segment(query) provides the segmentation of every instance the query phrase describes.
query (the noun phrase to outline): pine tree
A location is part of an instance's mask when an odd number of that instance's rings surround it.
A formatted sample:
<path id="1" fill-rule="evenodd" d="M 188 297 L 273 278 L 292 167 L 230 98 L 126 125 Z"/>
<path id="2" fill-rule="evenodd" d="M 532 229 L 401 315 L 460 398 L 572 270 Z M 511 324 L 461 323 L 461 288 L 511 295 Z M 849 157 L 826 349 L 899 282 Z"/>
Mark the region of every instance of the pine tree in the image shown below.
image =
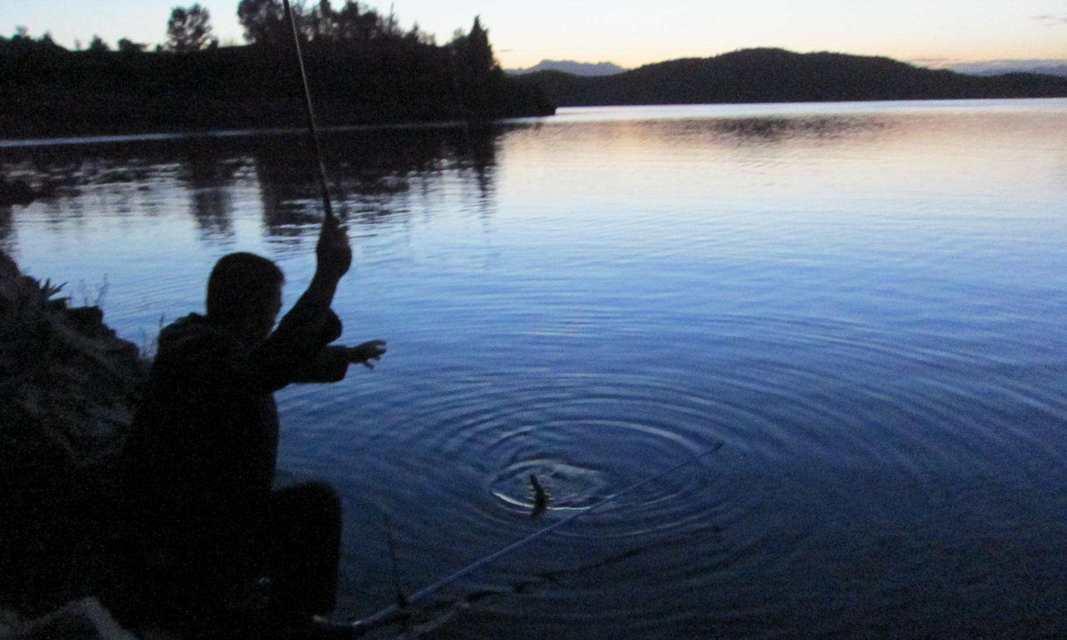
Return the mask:
<path id="1" fill-rule="evenodd" d="M 216 38 L 212 37 L 212 28 L 210 24 L 210 14 L 207 9 L 197 3 L 188 8 L 177 7 L 173 9 L 167 25 L 167 48 L 173 51 L 182 52 L 200 50 L 217 46 L 218 42 Z"/>
<path id="2" fill-rule="evenodd" d="M 466 65 L 470 73 L 475 77 L 483 77 L 488 75 L 496 66 L 491 45 L 489 41 L 488 32 L 480 23 L 480 17 L 475 17 L 472 27 L 466 39 L 464 56 Z"/>

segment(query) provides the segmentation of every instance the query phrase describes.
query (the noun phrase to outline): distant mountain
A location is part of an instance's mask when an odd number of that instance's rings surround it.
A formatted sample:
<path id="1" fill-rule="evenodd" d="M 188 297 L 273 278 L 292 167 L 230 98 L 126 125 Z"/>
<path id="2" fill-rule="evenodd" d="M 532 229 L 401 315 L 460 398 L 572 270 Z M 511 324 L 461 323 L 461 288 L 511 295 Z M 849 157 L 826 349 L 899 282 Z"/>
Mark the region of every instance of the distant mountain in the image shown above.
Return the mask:
<path id="1" fill-rule="evenodd" d="M 844 101 L 1040 97 L 1067 97 L 1067 79 L 1038 75 L 1016 73 L 987 77 L 960 74 L 953 71 L 925 69 L 883 57 L 867 57 L 825 52 L 800 54 L 780 49 L 761 48 L 736 51 L 710 58 L 679 59 L 645 66 L 616 75 L 597 77 L 584 77 L 556 71 L 543 71 L 517 77 L 518 81 L 540 89 L 559 106 L 772 102 Z"/>
<path id="2" fill-rule="evenodd" d="M 951 70 L 966 74 L 985 76 L 998 75 L 1008 73 L 1025 73 L 1053 75 L 1067 77 L 1067 60 L 1057 59 L 1051 60 L 1034 59 L 1030 60 L 999 60 L 982 62 L 962 63 L 949 66 Z"/>
<path id="3" fill-rule="evenodd" d="M 555 71 L 580 76 L 604 76 L 622 73 L 627 70 L 610 62 L 585 63 L 568 60 L 550 60 L 546 59 L 533 66 L 526 69 L 510 69 L 506 72 L 513 75 L 521 75 L 546 71 Z"/>

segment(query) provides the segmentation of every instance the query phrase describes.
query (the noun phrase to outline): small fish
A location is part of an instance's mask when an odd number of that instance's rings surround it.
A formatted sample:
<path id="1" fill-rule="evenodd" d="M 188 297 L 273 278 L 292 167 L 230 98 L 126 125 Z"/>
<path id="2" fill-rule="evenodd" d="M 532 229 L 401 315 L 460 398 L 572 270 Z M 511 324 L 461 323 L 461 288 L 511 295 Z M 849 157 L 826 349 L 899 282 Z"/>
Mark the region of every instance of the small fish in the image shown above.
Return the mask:
<path id="1" fill-rule="evenodd" d="M 547 509 L 550 497 L 548 493 L 539 481 L 535 474 L 531 473 L 529 477 L 534 496 L 534 500 L 533 509 L 530 516 L 535 519 L 539 517 Z"/>

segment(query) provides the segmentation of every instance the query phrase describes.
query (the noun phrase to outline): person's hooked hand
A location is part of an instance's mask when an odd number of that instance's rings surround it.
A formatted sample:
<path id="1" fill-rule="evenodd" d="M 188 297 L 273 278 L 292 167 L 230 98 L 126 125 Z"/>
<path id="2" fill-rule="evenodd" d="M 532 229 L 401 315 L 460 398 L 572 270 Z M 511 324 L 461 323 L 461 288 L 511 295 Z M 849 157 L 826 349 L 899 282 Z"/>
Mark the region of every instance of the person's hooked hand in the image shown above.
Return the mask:
<path id="1" fill-rule="evenodd" d="M 349 270 L 352 260 L 352 252 L 346 231 L 341 227 L 337 217 L 330 215 L 323 221 L 316 249 L 318 271 L 338 279 Z"/>
<path id="2" fill-rule="evenodd" d="M 349 362 L 355 364 L 357 363 L 362 364 L 368 368 L 373 369 L 376 363 L 386 352 L 386 342 L 382 340 L 372 340 L 348 349 Z"/>

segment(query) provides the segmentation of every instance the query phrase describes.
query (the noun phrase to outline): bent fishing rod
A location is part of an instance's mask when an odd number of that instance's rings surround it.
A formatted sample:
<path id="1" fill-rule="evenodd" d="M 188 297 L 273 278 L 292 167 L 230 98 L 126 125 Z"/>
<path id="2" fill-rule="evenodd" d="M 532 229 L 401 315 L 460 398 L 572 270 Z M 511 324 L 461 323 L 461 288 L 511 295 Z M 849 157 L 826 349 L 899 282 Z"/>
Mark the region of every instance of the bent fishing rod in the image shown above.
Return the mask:
<path id="1" fill-rule="evenodd" d="M 349 623 L 352 631 L 352 637 L 357 637 L 403 613 L 407 607 L 418 603 L 444 588 L 520 548 L 587 515 L 596 511 L 625 495 L 641 487 L 661 479 L 682 468 L 689 466 L 721 449 L 724 444 L 721 440 L 711 447 L 694 455 L 655 475 L 638 481 L 603 499 L 590 506 L 507 545 L 424 587 L 409 595 L 399 598 L 397 603 L 382 609 L 366 617 Z"/>
<path id="2" fill-rule="evenodd" d="M 297 58 L 303 86 L 307 124 L 318 166 L 318 179 L 323 201 L 326 219 L 335 218 L 329 193 L 326 172 L 317 124 L 314 112 L 309 83 L 301 48 L 299 32 L 289 0 L 283 0 L 284 10 L 291 28 Z"/>
<path id="3" fill-rule="evenodd" d="M 722 441 L 657 474 L 634 483 L 586 508 L 511 543 L 422 588 L 408 596 L 400 592 L 396 603 L 371 615 L 343 626 L 350 630 L 353 637 L 359 636 L 401 613 L 408 607 L 424 600 L 433 594 L 518 549 L 610 504 L 619 498 L 641 487 L 661 479 L 680 469 L 688 466 L 719 450 L 724 445 Z M 289 0 L 283 0 L 283 6 L 291 28 L 303 86 L 307 124 L 318 166 L 318 178 L 323 200 L 326 219 L 334 218 L 328 187 L 325 167 L 306 69 L 301 49 L 299 32 Z M 392 547 L 394 543 L 390 541 L 395 573 L 395 551 Z"/>

